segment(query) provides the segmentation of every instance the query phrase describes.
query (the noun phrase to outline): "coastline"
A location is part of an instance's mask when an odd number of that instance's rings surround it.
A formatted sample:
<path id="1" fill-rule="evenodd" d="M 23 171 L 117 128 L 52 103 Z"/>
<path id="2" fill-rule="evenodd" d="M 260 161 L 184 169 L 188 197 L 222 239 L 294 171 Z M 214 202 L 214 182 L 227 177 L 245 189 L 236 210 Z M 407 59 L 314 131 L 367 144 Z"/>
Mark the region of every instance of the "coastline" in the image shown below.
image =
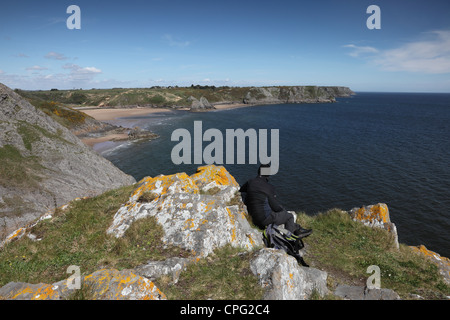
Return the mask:
<path id="1" fill-rule="evenodd" d="M 122 108 L 106 108 L 89 107 L 85 108 L 77 108 L 77 110 L 84 113 L 98 121 L 117 125 L 121 118 L 132 117 L 143 117 L 151 114 L 167 112 L 171 112 L 172 110 L 168 108 L 154 108 L 144 107 Z M 121 130 L 105 131 L 100 136 L 90 137 L 81 137 L 80 140 L 86 145 L 90 147 L 94 150 L 100 153 L 115 147 L 116 145 L 130 140 L 129 134 L 127 129 L 131 129 L 134 127 L 133 122 L 128 122 L 124 128 L 124 123 L 120 123 Z"/>
<path id="2" fill-rule="evenodd" d="M 168 112 L 173 111 L 168 108 L 158 108 L 138 107 L 133 108 L 88 108 L 84 109 L 79 107 L 77 110 L 83 112 L 97 120 L 102 121 L 115 120 L 119 118 L 137 116 L 143 116 L 155 113 Z"/>
<path id="3" fill-rule="evenodd" d="M 164 108 L 138 107 L 106 108 L 89 107 L 85 108 L 77 108 L 77 110 L 86 114 L 99 121 L 106 122 L 110 122 L 120 120 L 121 118 L 132 117 L 143 117 L 151 114 L 160 113 L 168 113 L 180 110 L 190 110 L 186 108 L 178 108 L 176 109 Z M 130 138 L 126 132 L 119 133 L 115 132 L 105 132 L 105 134 L 99 137 L 89 137 L 79 138 L 83 143 L 95 150 L 99 151 L 103 149 L 102 146 L 108 142 L 121 142 L 126 141 Z M 253 106 L 252 104 L 234 103 L 229 104 L 220 104 L 214 105 L 215 109 L 208 110 L 207 112 L 215 111 L 219 111 L 238 108 L 249 107 Z"/>

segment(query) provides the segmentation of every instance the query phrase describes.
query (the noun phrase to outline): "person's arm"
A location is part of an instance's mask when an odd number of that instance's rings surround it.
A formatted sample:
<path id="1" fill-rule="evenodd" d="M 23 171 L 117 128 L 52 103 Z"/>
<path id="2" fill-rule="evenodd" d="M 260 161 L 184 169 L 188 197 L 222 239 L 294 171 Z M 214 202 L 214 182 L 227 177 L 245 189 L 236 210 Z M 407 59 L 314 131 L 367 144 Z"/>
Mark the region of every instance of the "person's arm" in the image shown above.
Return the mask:
<path id="1" fill-rule="evenodd" d="M 247 182 L 242 186 L 241 187 L 239 191 L 242 193 L 243 192 L 247 192 L 248 182 Z"/>

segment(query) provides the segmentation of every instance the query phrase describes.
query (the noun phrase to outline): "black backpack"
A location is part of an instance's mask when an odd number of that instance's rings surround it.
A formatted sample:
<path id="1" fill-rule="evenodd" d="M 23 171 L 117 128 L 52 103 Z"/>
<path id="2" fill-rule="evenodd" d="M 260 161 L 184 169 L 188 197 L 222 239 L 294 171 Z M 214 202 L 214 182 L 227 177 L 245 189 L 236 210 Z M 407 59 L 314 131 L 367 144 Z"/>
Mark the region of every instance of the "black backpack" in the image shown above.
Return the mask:
<path id="1" fill-rule="evenodd" d="M 266 228 L 263 232 L 263 240 L 266 247 L 284 250 L 288 254 L 292 256 L 303 266 L 308 267 L 308 266 L 299 253 L 300 249 L 304 248 L 304 244 L 301 238 L 294 236 L 291 232 L 284 228 L 278 225 L 270 224 Z"/>

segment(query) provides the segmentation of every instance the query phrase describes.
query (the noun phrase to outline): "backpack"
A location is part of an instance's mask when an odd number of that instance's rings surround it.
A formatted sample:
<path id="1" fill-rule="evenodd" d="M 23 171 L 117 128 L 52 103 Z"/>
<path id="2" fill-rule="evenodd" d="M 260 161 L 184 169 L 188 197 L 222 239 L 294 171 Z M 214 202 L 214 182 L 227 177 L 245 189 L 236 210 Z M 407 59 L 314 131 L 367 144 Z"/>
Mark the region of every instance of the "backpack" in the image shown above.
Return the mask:
<path id="1" fill-rule="evenodd" d="M 263 232 L 263 240 L 265 245 L 269 248 L 273 248 L 283 250 L 288 254 L 292 256 L 302 265 L 308 267 L 308 266 L 299 253 L 300 249 L 304 248 L 304 244 L 301 238 L 295 237 L 291 232 L 284 228 L 279 225 L 269 224 Z"/>

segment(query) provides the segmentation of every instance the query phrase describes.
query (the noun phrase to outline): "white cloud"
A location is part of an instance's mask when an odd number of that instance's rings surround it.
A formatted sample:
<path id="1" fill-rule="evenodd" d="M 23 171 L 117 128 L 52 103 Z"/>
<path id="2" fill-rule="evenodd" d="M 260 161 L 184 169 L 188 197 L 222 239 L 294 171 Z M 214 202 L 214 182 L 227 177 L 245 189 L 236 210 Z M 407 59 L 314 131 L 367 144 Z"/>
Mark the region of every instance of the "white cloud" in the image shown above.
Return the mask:
<path id="1" fill-rule="evenodd" d="M 422 34 L 427 39 L 404 44 L 396 48 L 384 50 L 380 50 L 370 47 L 359 47 L 352 44 L 343 46 L 354 50 L 349 54 L 354 57 L 364 57 L 376 65 L 387 71 L 398 71 L 415 72 L 431 74 L 441 74 L 450 73 L 450 30 L 438 30 Z"/>
<path id="2" fill-rule="evenodd" d="M 92 80 L 95 76 L 96 75 L 101 73 L 103 72 L 99 69 L 94 67 L 82 67 L 78 65 L 74 64 L 66 64 L 61 68 L 70 70 L 69 79 L 69 80 L 76 81 L 88 81 Z"/>
<path id="3" fill-rule="evenodd" d="M 52 51 L 52 52 L 47 53 L 45 56 L 45 58 L 49 59 L 60 60 L 67 60 L 68 58 L 63 54 L 55 52 Z"/>
<path id="4" fill-rule="evenodd" d="M 167 43 L 170 46 L 182 47 L 186 47 L 190 45 L 190 42 L 188 41 L 182 41 L 174 39 L 172 35 L 168 34 L 164 34 L 162 37 L 162 38 L 166 44 Z"/>
<path id="5" fill-rule="evenodd" d="M 39 66 L 37 65 L 34 66 L 26 68 L 26 70 L 31 71 L 35 71 L 48 70 L 48 68 Z"/>
<path id="6" fill-rule="evenodd" d="M 450 73 L 450 31 L 435 31 L 428 33 L 430 39 L 409 43 L 395 49 L 386 50 L 373 61 L 384 69 L 390 71 L 405 71 L 429 73 L 433 74 Z"/>
<path id="7" fill-rule="evenodd" d="M 378 53 L 379 51 L 375 48 L 368 46 L 358 46 L 351 44 L 347 45 L 342 46 L 344 47 L 353 49 L 351 50 L 353 51 L 348 54 L 353 57 L 358 57 L 365 54 L 374 53 Z"/>
<path id="8" fill-rule="evenodd" d="M 66 89 L 77 88 L 88 88 L 97 87 L 98 81 L 94 78 L 103 71 L 95 67 L 84 67 L 74 64 L 65 64 L 62 68 L 63 71 L 58 73 L 44 74 L 40 72 L 33 72 L 23 75 L 0 72 L 0 82 L 12 88 L 18 88 L 32 90 L 44 90 L 54 88 Z M 32 71 L 36 71 L 45 70 L 46 68 L 38 66 L 34 66 L 26 69 Z"/>

